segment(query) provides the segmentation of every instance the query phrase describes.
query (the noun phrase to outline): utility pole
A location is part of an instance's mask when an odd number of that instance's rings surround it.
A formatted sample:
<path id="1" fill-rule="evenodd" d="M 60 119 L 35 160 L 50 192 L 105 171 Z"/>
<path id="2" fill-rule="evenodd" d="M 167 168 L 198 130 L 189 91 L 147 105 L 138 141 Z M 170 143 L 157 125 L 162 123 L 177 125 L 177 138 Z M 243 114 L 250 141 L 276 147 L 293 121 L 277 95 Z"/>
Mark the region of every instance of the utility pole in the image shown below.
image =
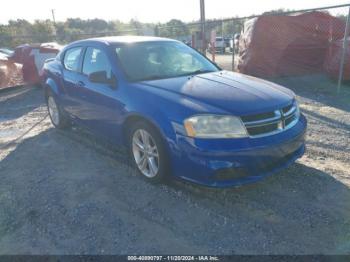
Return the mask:
<path id="1" fill-rule="evenodd" d="M 206 50 L 206 34 L 205 17 L 205 2 L 204 0 L 200 0 L 200 12 L 201 28 L 202 46 L 202 52 L 205 56 Z"/>
<path id="2" fill-rule="evenodd" d="M 53 9 L 51 9 L 52 16 L 54 25 L 56 26 L 55 14 L 55 10 Z"/>
<path id="3" fill-rule="evenodd" d="M 51 9 L 52 16 L 54 28 L 54 33 L 53 31 L 54 35 L 54 37 L 57 41 L 56 36 L 57 32 L 56 23 L 55 14 L 55 10 L 53 9 Z"/>

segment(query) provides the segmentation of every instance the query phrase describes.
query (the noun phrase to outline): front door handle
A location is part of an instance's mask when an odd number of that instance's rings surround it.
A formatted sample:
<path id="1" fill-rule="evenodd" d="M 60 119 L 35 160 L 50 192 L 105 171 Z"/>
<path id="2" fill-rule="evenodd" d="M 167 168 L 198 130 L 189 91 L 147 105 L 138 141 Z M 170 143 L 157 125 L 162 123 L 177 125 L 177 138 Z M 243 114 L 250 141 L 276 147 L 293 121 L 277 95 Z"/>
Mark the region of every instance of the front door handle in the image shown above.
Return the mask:
<path id="1" fill-rule="evenodd" d="M 82 81 L 78 81 L 77 84 L 78 87 L 84 87 L 85 85 L 86 84 Z"/>

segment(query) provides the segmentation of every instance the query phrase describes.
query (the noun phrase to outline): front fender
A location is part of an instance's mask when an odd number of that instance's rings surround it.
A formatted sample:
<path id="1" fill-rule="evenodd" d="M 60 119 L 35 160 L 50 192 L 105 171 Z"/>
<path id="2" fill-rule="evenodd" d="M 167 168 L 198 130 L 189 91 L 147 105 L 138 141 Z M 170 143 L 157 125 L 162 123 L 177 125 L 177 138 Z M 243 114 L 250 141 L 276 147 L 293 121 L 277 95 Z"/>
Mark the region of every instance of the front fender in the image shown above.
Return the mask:
<path id="1" fill-rule="evenodd" d="M 152 124 L 160 133 L 164 141 L 166 141 L 167 146 L 171 149 L 175 146 L 176 146 L 176 134 L 174 128 L 173 128 L 170 120 L 162 113 L 158 111 L 158 112 L 159 113 L 155 114 L 151 107 L 147 106 L 148 109 L 136 110 L 129 112 L 125 116 L 123 123 L 123 126 L 125 126 L 127 121 L 131 118 L 136 118 L 143 119 L 148 122 Z"/>
<path id="2" fill-rule="evenodd" d="M 121 96 L 128 101 L 124 103 L 128 106 L 126 106 L 122 124 L 125 128 L 126 124 L 125 123 L 132 118 L 139 118 L 144 119 L 150 123 L 157 128 L 166 144 L 169 150 L 174 151 L 177 146 L 177 137 L 176 132 L 172 124 L 177 121 L 173 116 L 177 114 L 179 110 L 179 105 L 169 99 L 144 89 L 143 88 L 129 87 L 122 90 L 129 90 Z"/>
<path id="3" fill-rule="evenodd" d="M 58 86 L 55 81 L 51 78 L 47 78 L 44 84 L 45 89 L 45 93 L 51 92 L 53 94 L 57 97 L 59 94 L 59 90 Z"/>

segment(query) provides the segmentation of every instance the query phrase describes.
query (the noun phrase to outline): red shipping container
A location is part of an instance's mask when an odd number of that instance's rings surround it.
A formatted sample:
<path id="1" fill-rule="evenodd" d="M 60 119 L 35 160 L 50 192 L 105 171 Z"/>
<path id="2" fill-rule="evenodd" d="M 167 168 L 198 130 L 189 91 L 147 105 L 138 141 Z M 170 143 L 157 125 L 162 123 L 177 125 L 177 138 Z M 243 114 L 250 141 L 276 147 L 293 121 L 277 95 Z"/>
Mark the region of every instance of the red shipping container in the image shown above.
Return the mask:
<path id="1" fill-rule="evenodd" d="M 336 40 L 338 41 L 333 42 L 328 51 L 326 57 L 324 64 L 324 70 L 330 77 L 334 79 L 338 79 L 340 68 L 341 59 L 343 50 L 343 40 Z M 349 39 L 349 43 L 347 49 L 347 53 L 345 57 L 344 69 L 343 74 L 343 80 L 350 80 L 350 37 Z"/>
<path id="2" fill-rule="evenodd" d="M 276 16 L 270 15 L 264 16 L 247 21 L 244 26 L 244 30 L 241 35 L 239 46 L 238 68 L 239 72 L 261 77 L 266 78 L 285 76 L 302 75 L 322 72 L 325 59 L 330 43 L 335 40 L 343 38 L 345 29 L 345 22 L 326 13 L 320 12 L 310 12 L 305 14 L 289 16 Z"/>

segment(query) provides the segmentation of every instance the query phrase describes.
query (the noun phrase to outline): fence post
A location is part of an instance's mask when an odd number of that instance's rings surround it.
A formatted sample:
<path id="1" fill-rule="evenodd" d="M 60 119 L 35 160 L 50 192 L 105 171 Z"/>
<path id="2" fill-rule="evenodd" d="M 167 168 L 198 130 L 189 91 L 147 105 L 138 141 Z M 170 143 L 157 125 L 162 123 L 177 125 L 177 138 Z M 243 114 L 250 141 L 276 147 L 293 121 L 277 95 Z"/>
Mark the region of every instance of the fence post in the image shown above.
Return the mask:
<path id="1" fill-rule="evenodd" d="M 235 45 L 235 41 L 234 37 L 235 35 L 233 32 L 232 37 L 232 66 L 231 64 L 233 73 L 235 70 L 235 47 L 236 49 Z M 233 31 L 234 31 L 235 23 L 235 22 L 236 21 L 232 20 L 233 25 L 232 26 Z M 230 49 L 231 47 L 231 43 L 230 44 Z M 229 41 L 231 42 L 231 40 Z"/>
<path id="2" fill-rule="evenodd" d="M 216 46 L 216 31 L 214 30 L 211 31 L 210 40 L 210 50 L 212 53 L 212 60 L 215 64 L 215 60 Z"/>
<path id="3" fill-rule="evenodd" d="M 339 75 L 338 79 L 337 92 L 339 93 L 340 90 L 342 85 L 344 70 L 345 58 L 347 55 L 348 44 L 348 40 L 350 28 L 350 7 L 347 8 L 349 9 L 347 18 L 345 31 L 343 44 L 342 55 L 340 65 Z"/>
<path id="4" fill-rule="evenodd" d="M 205 15 L 205 4 L 204 0 L 200 0 L 200 12 L 201 26 L 202 44 L 202 52 L 205 56 L 206 54 L 206 32 Z"/>
<path id="5" fill-rule="evenodd" d="M 222 18 L 221 23 L 221 36 L 223 39 L 224 41 L 224 22 Z"/>

